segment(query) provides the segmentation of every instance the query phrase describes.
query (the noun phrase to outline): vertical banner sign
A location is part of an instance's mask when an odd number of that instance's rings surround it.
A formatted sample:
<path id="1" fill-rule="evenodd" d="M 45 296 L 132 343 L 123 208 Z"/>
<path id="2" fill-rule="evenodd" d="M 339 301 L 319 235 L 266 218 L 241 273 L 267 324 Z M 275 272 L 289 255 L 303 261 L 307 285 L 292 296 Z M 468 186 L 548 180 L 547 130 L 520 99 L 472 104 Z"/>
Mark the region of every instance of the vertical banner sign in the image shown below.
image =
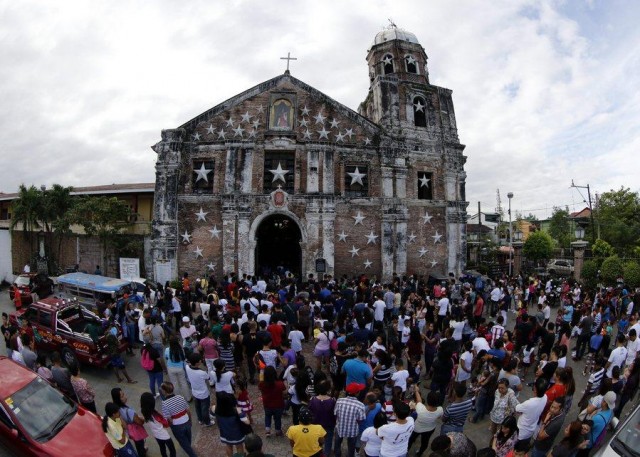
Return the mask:
<path id="1" fill-rule="evenodd" d="M 138 258 L 120 258 L 120 279 L 132 280 L 134 278 L 140 278 L 140 263 Z"/>

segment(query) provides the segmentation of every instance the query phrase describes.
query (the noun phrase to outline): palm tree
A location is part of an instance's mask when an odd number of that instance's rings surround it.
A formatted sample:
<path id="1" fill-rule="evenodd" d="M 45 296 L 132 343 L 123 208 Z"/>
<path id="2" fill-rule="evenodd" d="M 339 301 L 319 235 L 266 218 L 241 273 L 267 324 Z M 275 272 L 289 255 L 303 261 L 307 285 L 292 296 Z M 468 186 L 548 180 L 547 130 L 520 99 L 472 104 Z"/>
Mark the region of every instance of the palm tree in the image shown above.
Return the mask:
<path id="1" fill-rule="evenodd" d="M 15 229 L 20 224 L 22 224 L 22 230 L 29 243 L 30 253 L 33 254 L 34 250 L 34 237 L 36 230 L 40 227 L 39 223 L 40 215 L 42 211 L 42 204 L 41 191 L 32 185 L 28 188 L 22 183 L 19 188 L 18 198 L 12 202 L 11 230 Z"/>

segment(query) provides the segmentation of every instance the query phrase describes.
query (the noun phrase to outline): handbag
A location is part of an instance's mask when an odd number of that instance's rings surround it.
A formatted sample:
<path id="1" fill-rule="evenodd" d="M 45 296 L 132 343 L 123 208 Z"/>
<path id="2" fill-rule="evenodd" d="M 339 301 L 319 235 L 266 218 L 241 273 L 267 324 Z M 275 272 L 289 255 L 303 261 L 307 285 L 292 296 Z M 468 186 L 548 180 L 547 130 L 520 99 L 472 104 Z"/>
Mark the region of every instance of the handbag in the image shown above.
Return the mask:
<path id="1" fill-rule="evenodd" d="M 143 426 L 134 422 L 134 413 L 132 409 L 128 408 L 127 407 L 126 412 L 124 419 L 127 424 L 127 431 L 130 438 L 134 441 L 138 441 L 143 440 L 149 436 Z"/>

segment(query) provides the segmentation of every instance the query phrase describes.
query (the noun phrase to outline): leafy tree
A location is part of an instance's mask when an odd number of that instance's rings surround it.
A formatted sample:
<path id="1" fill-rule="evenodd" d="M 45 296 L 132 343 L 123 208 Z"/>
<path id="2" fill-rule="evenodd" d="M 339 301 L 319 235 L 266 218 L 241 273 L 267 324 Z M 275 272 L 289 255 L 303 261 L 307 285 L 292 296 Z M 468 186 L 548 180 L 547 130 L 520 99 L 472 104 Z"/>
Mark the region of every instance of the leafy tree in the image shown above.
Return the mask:
<path id="1" fill-rule="evenodd" d="M 585 260 L 582 268 L 581 275 L 581 279 L 584 284 L 591 288 L 595 288 L 597 285 L 598 277 L 598 263 L 594 260 Z"/>
<path id="2" fill-rule="evenodd" d="M 601 273 L 602 279 L 605 284 L 611 284 L 615 283 L 617 279 L 623 276 L 624 272 L 624 266 L 622 261 L 619 257 L 614 255 L 605 259 L 601 267 Z"/>
<path id="3" fill-rule="evenodd" d="M 630 261 L 625 263 L 623 268 L 625 284 L 631 287 L 640 287 L 640 264 L 636 261 Z"/>
<path id="4" fill-rule="evenodd" d="M 640 241 L 640 197 L 638 192 L 633 192 L 628 188 L 621 187 L 618 191 L 612 190 L 601 195 L 598 201 L 596 216 L 601 238 L 610 243 L 620 255 L 625 256 L 631 253 Z"/>
<path id="5" fill-rule="evenodd" d="M 537 231 L 530 234 L 527 238 L 523 246 L 523 253 L 527 259 L 535 261 L 545 260 L 550 258 L 552 254 L 554 245 L 553 240 L 549 234 L 541 231 Z"/>
<path id="6" fill-rule="evenodd" d="M 79 199 L 74 207 L 73 216 L 73 221 L 82 226 L 86 234 L 90 236 L 97 236 L 101 242 L 102 248 L 102 261 L 104 274 L 107 276 L 109 255 L 110 250 L 113 246 L 115 238 L 131 225 L 131 219 L 132 213 L 130 208 L 127 203 L 115 197 L 88 197 Z"/>
<path id="7" fill-rule="evenodd" d="M 571 230 L 571 226 L 569 218 L 569 213 L 568 209 L 562 209 L 558 207 L 554 207 L 552 215 L 550 220 L 549 233 L 558 243 L 559 247 L 568 248 L 573 237 Z"/>
<path id="8" fill-rule="evenodd" d="M 598 239 L 592 247 L 592 253 L 595 258 L 604 259 L 613 256 L 615 252 L 614 248 L 608 243 L 602 239 Z"/>
<path id="9" fill-rule="evenodd" d="M 39 216 L 42 210 L 42 201 L 39 189 L 32 185 L 28 188 L 22 183 L 19 188 L 18 198 L 13 201 L 11 207 L 12 211 L 10 228 L 13 230 L 21 224 L 23 233 L 29 243 L 30 253 L 34 253 L 34 240 L 37 232 L 40 227 L 39 222 Z"/>

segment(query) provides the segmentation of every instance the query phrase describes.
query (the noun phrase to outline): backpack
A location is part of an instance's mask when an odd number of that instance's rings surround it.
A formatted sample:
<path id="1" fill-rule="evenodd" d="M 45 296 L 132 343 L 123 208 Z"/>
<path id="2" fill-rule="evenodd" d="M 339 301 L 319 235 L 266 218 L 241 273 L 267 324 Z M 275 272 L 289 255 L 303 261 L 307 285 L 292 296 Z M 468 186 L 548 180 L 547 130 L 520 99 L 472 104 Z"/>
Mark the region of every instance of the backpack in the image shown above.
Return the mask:
<path id="1" fill-rule="evenodd" d="M 594 442 L 592 449 L 598 448 L 598 447 L 602 445 L 605 439 L 607 430 L 609 423 L 601 413 L 595 415 L 591 420 L 595 420 L 596 417 L 600 416 L 603 421 L 605 422 L 605 426 L 603 428 L 601 432 Z"/>
<path id="2" fill-rule="evenodd" d="M 144 370 L 149 371 L 153 370 L 154 366 L 155 366 L 154 361 L 150 356 L 150 355 L 149 351 L 145 350 L 143 350 L 141 354 L 142 354 L 141 359 L 141 365 Z"/>

